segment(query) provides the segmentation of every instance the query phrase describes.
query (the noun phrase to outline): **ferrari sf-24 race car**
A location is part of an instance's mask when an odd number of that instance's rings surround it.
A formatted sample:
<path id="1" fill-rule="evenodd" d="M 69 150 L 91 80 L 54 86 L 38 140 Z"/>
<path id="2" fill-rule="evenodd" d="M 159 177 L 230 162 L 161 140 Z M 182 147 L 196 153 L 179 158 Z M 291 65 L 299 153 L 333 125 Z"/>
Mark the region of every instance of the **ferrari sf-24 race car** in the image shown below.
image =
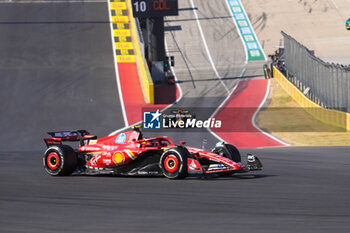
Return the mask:
<path id="1" fill-rule="evenodd" d="M 209 174 L 214 173 L 221 175 L 229 175 L 239 172 L 245 172 L 262 169 L 262 165 L 259 159 L 255 155 L 248 154 L 247 163 L 242 165 L 240 152 L 232 145 L 220 141 L 211 152 L 195 148 L 184 146 L 185 142 L 180 142 L 180 145 L 175 145 L 169 138 L 164 136 L 147 138 L 143 138 L 141 130 L 136 127 L 133 130 L 102 138 L 98 138 L 84 130 L 53 132 L 48 133 L 52 137 L 43 139 L 48 147 L 44 154 L 43 162 L 44 167 L 49 174 L 53 176 L 60 176 L 73 174 L 89 174 L 93 175 L 102 174 L 108 174 L 132 176 L 164 176 L 170 179 L 179 179 L 184 178 L 189 175 Z M 70 146 L 61 143 L 70 141 L 80 142 L 80 147 L 75 150 Z"/>

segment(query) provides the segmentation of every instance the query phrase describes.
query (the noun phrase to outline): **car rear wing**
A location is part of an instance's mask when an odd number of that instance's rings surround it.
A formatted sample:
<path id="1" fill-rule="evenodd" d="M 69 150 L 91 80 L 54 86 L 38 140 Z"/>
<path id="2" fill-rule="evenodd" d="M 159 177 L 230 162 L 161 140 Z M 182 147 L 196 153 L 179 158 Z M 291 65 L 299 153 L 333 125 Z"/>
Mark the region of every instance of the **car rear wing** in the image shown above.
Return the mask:
<path id="1" fill-rule="evenodd" d="M 71 131 L 64 131 L 48 132 L 48 134 L 52 137 L 50 138 L 44 138 L 45 143 L 48 147 L 52 145 L 61 145 L 63 141 L 79 141 L 81 146 L 82 146 L 84 145 L 84 141 L 88 140 L 97 139 L 97 136 L 93 135 L 91 135 L 88 131 L 84 130 L 75 130 Z"/>

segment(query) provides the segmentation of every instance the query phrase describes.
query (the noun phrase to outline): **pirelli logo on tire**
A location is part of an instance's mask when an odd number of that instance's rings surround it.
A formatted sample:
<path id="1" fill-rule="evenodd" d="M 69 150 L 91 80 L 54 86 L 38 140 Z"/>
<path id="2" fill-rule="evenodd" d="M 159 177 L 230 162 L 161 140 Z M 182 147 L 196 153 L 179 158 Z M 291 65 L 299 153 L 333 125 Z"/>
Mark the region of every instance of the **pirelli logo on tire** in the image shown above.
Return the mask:
<path id="1" fill-rule="evenodd" d="M 110 0 L 109 4 L 110 4 L 112 22 L 113 26 L 113 30 L 115 50 L 115 54 L 118 63 L 129 63 L 136 62 L 134 50 L 134 46 L 132 42 L 131 33 L 130 21 L 129 17 L 131 17 L 128 12 L 126 0 Z"/>

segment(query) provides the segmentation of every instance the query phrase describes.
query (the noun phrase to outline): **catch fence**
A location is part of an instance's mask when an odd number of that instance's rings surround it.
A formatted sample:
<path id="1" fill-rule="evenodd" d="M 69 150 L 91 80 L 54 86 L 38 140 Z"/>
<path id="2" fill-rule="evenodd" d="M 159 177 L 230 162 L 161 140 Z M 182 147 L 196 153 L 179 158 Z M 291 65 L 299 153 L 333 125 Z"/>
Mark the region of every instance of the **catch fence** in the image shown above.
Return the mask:
<path id="1" fill-rule="evenodd" d="M 313 102 L 327 109 L 333 109 L 350 113 L 350 98 L 349 94 L 350 82 L 350 67 L 348 66 L 325 62 L 314 56 L 312 51 L 309 50 L 290 36 L 283 32 L 281 32 L 284 37 L 284 50 L 283 57 L 285 61 L 284 67 L 279 70 L 283 70 L 287 79 L 293 83 L 300 90 Z"/>

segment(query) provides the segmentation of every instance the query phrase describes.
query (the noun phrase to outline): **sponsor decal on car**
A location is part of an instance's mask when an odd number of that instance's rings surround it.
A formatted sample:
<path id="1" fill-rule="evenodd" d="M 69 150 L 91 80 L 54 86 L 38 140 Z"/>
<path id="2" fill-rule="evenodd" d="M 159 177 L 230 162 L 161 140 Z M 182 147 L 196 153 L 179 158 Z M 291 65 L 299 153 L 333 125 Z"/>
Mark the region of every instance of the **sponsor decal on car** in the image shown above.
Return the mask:
<path id="1" fill-rule="evenodd" d="M 78 135 L 77 133 L 73 132 L 54 132 L 53 135 L 55 137 L 74 137 Z"/>
<path id="2" fill-rule="evenodd" d="M 228 167 L 222 164 L 210 164 L 208 170 L 208 171 L 215 170 L 220 170 L 225 169 Z"/>
<path id="3" fill-rule="evenodd" d="M 101 155 L 98 155 L 94 157 L 90 160 L 90 164 L 93 166 L 96 166 L 97 165 L 97 161 L 101 158 Z"/>
<path id="4" fill-rule="evenodd" d="M 101 147 L 105 150 L 116 150 L 120 147 L 116 146 L 108 145 L 104 145 Z"/>
<path id="5" fill-rule="evenodd" d="M 88 145 L 92 145 L 97 144 L 97 140 L 90 140 Z"/>
<path id="6" fill-rule="evenodd" d="M 118 136 L 116 139 L 116 143 L 121 144 L 119 143 L 124 143 L 126 139 L 126 135 L 123 133 L 122 133 L 119 135 Z"/>
<path id="7" fill-rule="evenodd" d="M 84 146 L 79 149 L 81 151 L 99 151 L 102 149 L 100 147 L 92 146 Z"/>
<path id="8" fill-rule="evenodd" d="M 111 164 L 111 160 L 109 159 L 103 159 L 103 163 L 107 166 L 109 166 Z"/>
<path id="9" fill-rule="evenodd" d="M 114 152 L 113 159 L 114 163 L 117 165 L 124 163 L 125 159 L 124 154 L 121 152 L 116 152 L 115 154 Z"/>
<path id="10" fill-rule="evenodd" d="M 135 160 L 137 158 L 131 150 L 127 149 L 124 150 L 129 157 L 133 160 Z"/>
<path id="11" fill-rule="evenodd" d="M 202 170 L 202 169 L 199 163 L 193 159 L 189 159 L 188 162 L 188 167 L 189 171 L 198 171 Z"/>

